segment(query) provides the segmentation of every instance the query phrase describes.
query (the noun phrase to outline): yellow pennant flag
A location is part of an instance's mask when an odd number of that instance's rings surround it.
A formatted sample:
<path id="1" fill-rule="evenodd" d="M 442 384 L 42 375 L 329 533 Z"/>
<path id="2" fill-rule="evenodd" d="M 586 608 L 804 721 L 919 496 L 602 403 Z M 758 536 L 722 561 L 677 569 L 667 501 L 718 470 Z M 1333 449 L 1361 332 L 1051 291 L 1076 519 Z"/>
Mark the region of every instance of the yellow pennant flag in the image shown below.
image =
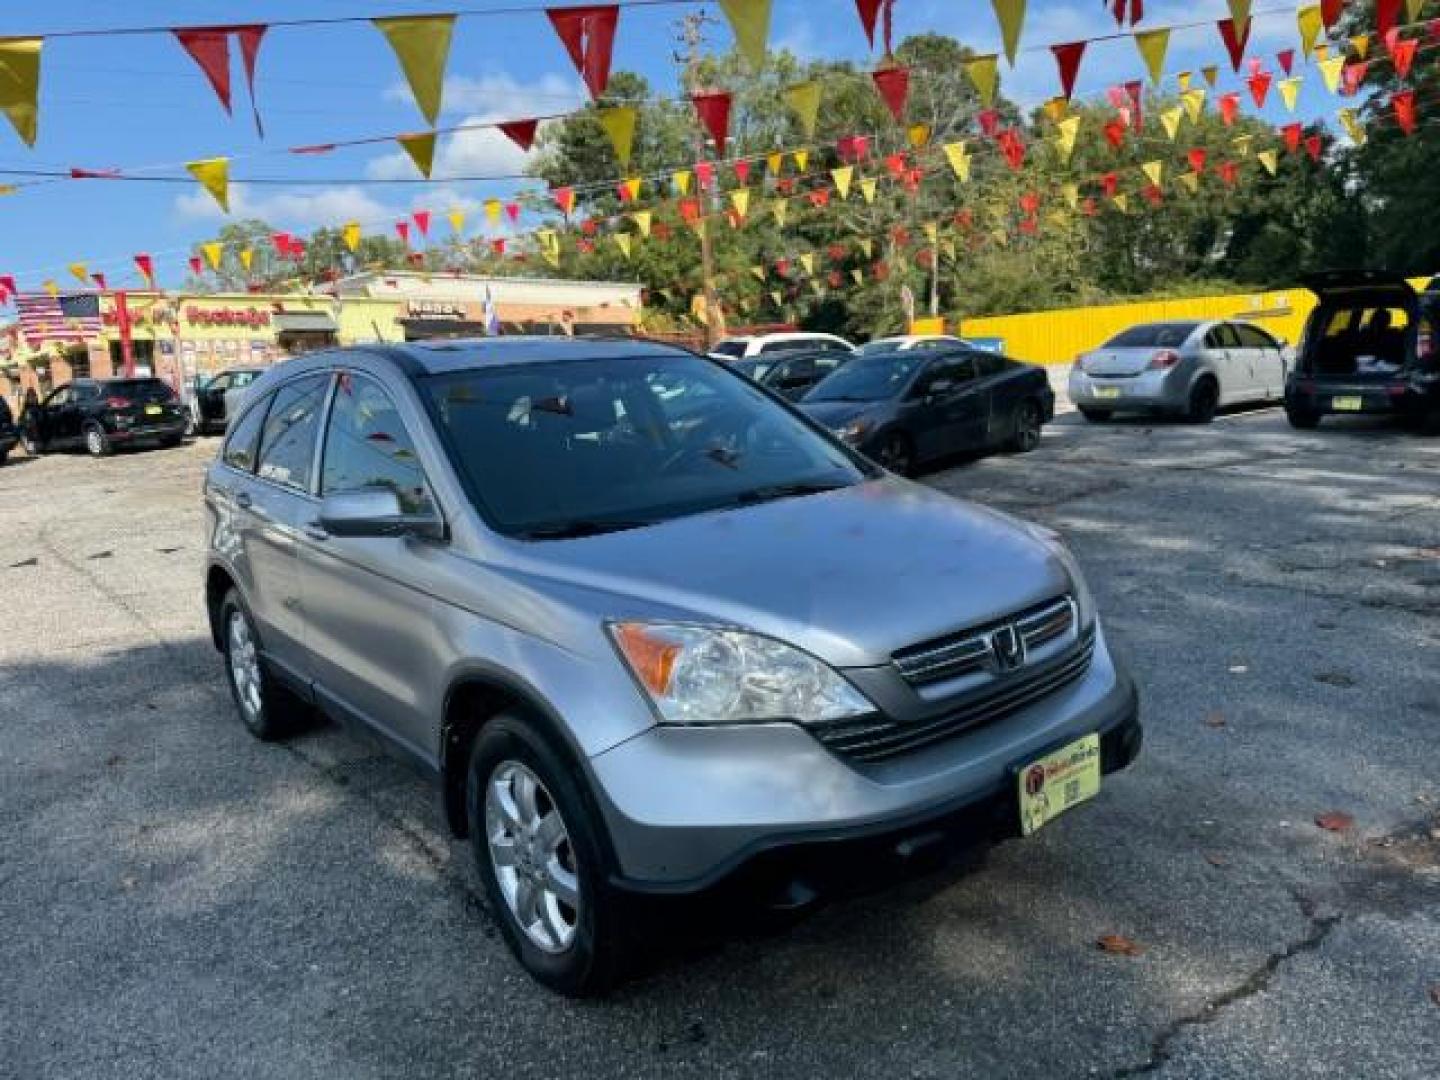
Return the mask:
<path id="1" fill-rule="evenodd" d="M 653 216 L 652 211 L 646 210 L 642 211 L 637 211 L 631 214 L 631 218 L 635 223 L 641 236 L 645 238 L 649 238 L 652 230 L 652 222 Z"/>
<path id="2" fill-rule="evenodd" d="M 737 49 L 753 68 L 760 69 L 764 64 L 771 20 L 771 0 L 719 0 L 721 8 L 729 22 L 735 37 Z"/>
<path id="3" fill-rule="evenodd" d="M 219 242 L 209 242 L 201 245 L 201 249 L 207 261 L 213 270 L 220 271 L 223 254 L 223 245 Z"/>
<path id="4" fill-rule="evenodd" d="M 964 66 L 967 75 L 976 89 L 982 106 L 987 107 L 991 106 L 995 99 L 998 86 L 998 57 L 992 54 L 975 57 L 965 62 Z"/>
<path id="5" fill-rule="evenodd" d="M 773 199 L 770 205 L 770 210 L 778 226 L 783 228 L 786 224 L 788 205 L 785 199 Z"/>
<path id="6" fill-rule="evenodd" d="M 59 287 L 53 279 L 47 279 L 42 286 L 47 293 L 53 298 L 58 296 Z"/>
<path id="7" fill-rule="evenodd" d="M 1152 82 L 1158 85 L 1161 81 L 1171 33 L 1169 27 L 1134 33 L 1134 41 L 1147 66 Z"/>
<path id="8" fill-rule="evenodd" d="M 466 221 L 466 214 L 464 210 L 456 208 L 448 212 L 448 220 L 454 233 L 459 234 L 463 233 Z"/>
<path id="9" fill-rule="evenodd" d="M 946 144 L 943 148 L 946 157 L 957 179 L 961 181 L 968 181 L 970 176 L 971 159 L 967 152 L 965 143 L 961 141 Z"/>
<path id="10" fill-rule="evenodd" d="M 860 248 L 863 253 L 865 258 L 869 259 L 873 258 L 874 250 L 874 244 L 872 239 L 868 238 L 861 238 L 858 242 Z"/>
<path id="11" fill-rule="evenodd" d="M 690 189 L 692 178 L 692 174 L 690 170 L 681 170 L 673 173 L 671 178 L 673 186 L 680 195 L 687 195 Z"/>
<path id="12" fill-rule="evenodd" d="M 956 256 L 956 248 L 953 240 L 945 239 L 940 246 L 941 250 L 947 258 L 953 261 Z"/>
<path id="13" fill-rule="evenodd" d="M 777 151 L 768 153 L 766 159 L 768 172 L 773 176 L 779 176 L 783 168 L 784 154 Z"/>
<path id="14" fill-rule="evenodd" d="M 431 126 L 435 125 L 441 108 L 445 70 L 450 49 L 455 15 L 432 15 L 373 19 L 373 24 L 384 34 L 396 55 L 420 111 Z"/>
<path id="15" fill-rule="evenodd" d="M 1264 167 L 1271 176 L 1275 176 L 1278 169 L 1278 154 L 1274 149 L 1261 151 L 1256 154 L 1257 159 Z"/>
<path id="16" fill-rule="evenodd" d="M 1199 123 L 1204 110 L 1207 94 L 1204 88 L 1195 88 L 1185 93 L 1182 97 L 1183 106 L 1192 123 Z"/>
<path id="17" fill-rule="evenodd" d="M 1047 100 L 1042 107 L 1045 114 L 1051 121 L 1058 124 L 1067 114 L 1069 110 L 1069 102 L 1062 96 L 1056 96 Z"/>
<path id="18" fill-rule="evenodd" d="M 1158 160 L 1143 163 L 1140 169 L 1153 186 L 1158 187 L 1162 186 L 1164 174 L 1164 163 Z"/>
<path id="19" fill-rule="evenodd" d="M 343 227 L 342 238 L 346 247 L 352 254 L 357 251 L 361 237 L 361 225 L 357 222 L 349 222 Z"/>
<path id="20" fill-rule="evenodd" d="M 1299 89 L 1303 81 L 1302 76 L 1293 76 L 1280 81 L 1277 85 L 1282 100 L 1288 112 L 1294 113 L 1296 109 Z"/>
<path id="21" fill-rule="evenodd" d="M 623 185 L 629 200 L 633 202 L 639 198 L 642 188 L 642 179 L 637 177 L 632 177 L 624 180 Z"/>
<path id="22" fill-rule="evenodd" d="M 854 171 L 853 166 L 846 165 L 832 170 L 830 174 L 841 199 L 847 199 L 851 188 Z"/>
<path id="23" fill-rule="evenodd" d="M 1212 88 L 1216 85 L 1218 79 L 1219 69 L 1217 65 L 1208 65 L 1201 68 L 1201 72 L 1204 79 L 1208 86 Z"/>
<path id="24" fill-rule="evenodd" d="M 1191 71 L 1187 70 L 1177 73 L 1177 84 L 1181 92 L 1184 93 L 1190 89 L 1193 75 Z"/>
<path id="25" fill-rule="evenodd" d="M 990 234 L 995 243 L 999 246 L 1003 247 L 1007 247 L 1009 242 L 1009 234 L 1007 230 L 1003 228 L 997 228 Z"/>
<path id="26" fill-rule="evenodd" d="M 797 116 L 807 139 L 813 139 L 815 131 L 821 99 L 821 85 L 817 82 L 807 82 L 792 86 L 783 93 L 788 106 Z"/>
<path id="27" fill-rule="evenodd" d="M 1248 134 L 1234 137 L 1232 143 L 1240 157 L 1248 157 L 1251 147 L 1253 136 Z"/>
<path id="28" fill-rule="evenodd" d="M 1057 133 L 1055 143 L 1062 162 L 1068 164 L 1075 147 L 1082 118 L 1076 116 L 1066 118 L 1057 127 Z"/>
<path id="29" fill-rule="evenodd" d="M 1184 110 L 1181 106 L 1176 107 L 1162 111 L 1160 117 L 1162 125 L 1168 137 L 1172 142 L 1176 140 L 1182 119 L 1184 115 Z"/>
<path id="30" fill-rule="evenodd" d="M 38 98 L 41 54 L 43 38 L 10 38 L 0 40 L 0 105 L 18 135 L 27 146 L 33 147 L 37 137 L 38 121 Z"/>
<path id="31" fill-rule="evenodd" d="M 1128 196 L 1123 193 L 1117 193 L 1112 200 L 1115 207 L 1122 213 L 1128 213 Z"/>
<path id="32" fill-rule="evenodd" d="M 1251 14 L 1252 0 L 1227 0 L 1233 22 L 1236 27 L 1244 27 L 1250 22 Z"/>
<path id="33" fill-rule="evenodd" d="M 435 132 L 423 132 L 398 136 L 396 140 L 409 157 L 424 178 L 429 179 L 432 172 L 437 137 Z"/>
<path id="34" fill-rule="evenodd" d="M 1078 208 L 1080 197 L 1080 191 L 1078 185 L 1073 182 L 1066 182 L 1061 185 L 1062 195 L 1068 205 L 1073 209 Z"/>
<path id="35" fill-rule="evenodd" d="M 636 123 L 636 109 L 631 106 L 618 106 L 596 110 L 596 118 L 608 137 L 621 168 L 627 168 L 630 163 Z"/>
<path id="36" fill-rule="evenodd" d="M 799 260 L 806 273 L 813 276 L 815 267 L 815 258 L 813 253 L 806 253 L 799 256 Z"/>
<path id="37" fill-rule="evenodd" d="M 923 229 L 929 243 L 933 246 L 938 242 L 938 224 L 934 222 L 928 222 L 923 224 Z"/>
<path id="38" fill-rule="evenodd" d="M 1346 59 L 1342 56 L 1336 56 L 1320 62 L 1319 66 L 1326 89 L 1332 93 L 1336 93 L 1339 87 L 1342 73 Z"/>
<path id="39" fill-rule="evenodd" d="M 931 135 L 931 125 L 923 123 L 910 124 L 907 130 L 907 137 L 910 144 L 914 149 L 922 149 L 928 145 Z"/>
<path id="40" fill-rule="evenodd" d="M 1320 4 L 1311 4 L 1300 7 L 1297 13 L 1297 20 L 1302 54 L 1309 55 L 1313 49 L 1320 34 L 1323 26 L 1322 10 Z"/>
<path id="41" fill-rule="evenodd" d="M 878 181 L 874 178 L 863 178 L 860 185 L 862 194 L 867 205 L 873 203 L 876 197 L 878 188 Z"/>
<path id="42" fill-rule="evenodd" d="M 612 238 L 622 254 L 627 260 L 631 258 L 632 254 L 632 239 L 630 235 L 625 233 L 615 233 Z"/>
<path id="43" fill-rule="evenodd" d="M 730 200 L 733 208 L 740 218 L 745 218 L 748 214 L 751 193 L 747 187 L 733 190 L 730 194 Z"/>
<path id="44" fill-rule="evenodd" d="M 1415 23 L 1420 21 L 1422 10 L 1426 0 L 1406 0 L 1405 4 L 1407 21 L 1411 23 Z"/>
<path id="45" fill-rule="evenodd" d="M 861 268 L 856 267 L 851 269 L 850 275 L 853 281 L 857 286 L 863 283 L 864 277 L 863 272 Z"/>
<path id="46" fill-rule="evenodd" d="M 1350 37 L 1350 44 L 1356 55 L 1359 59 L 1364 60 L 1368 56 L 1370 41 L 1370 34 L 1359 34 Z"/>
<path id="47" fill-rule="evenodd" d="M 186 163 L 186 168 L 206 190 L 210 193 L 225 212 L 229 213 L 228 183 L 228 158 L 220 157 Z"/>
<path id="48" fill-rule="evenodd" d="M 69 264 L 68 268 L 71 274 L 82 284 L 89 284 L 89 278 L 87 264 L 78 262 Z"/>
<path id="49" fill-rule="evenodd" d="M 765 280 L 765 270 L 763 265 L 755 265 L 750 268 L 752 275 L 762 282 Z"/>
<path id="50" fill-rule="evenodd" d="M 484 212 L 488 223 L 493 226 L 499 223 L 503 208 L 500 200 L 492 198 L 485 201 L 484 206 Z"/>
<path id="51" fill-rule="evenodd" d="M 1062 228 L 1069 224 L 1070 216 L 1065 211 L 1056 209 L 1048 215 L 1048 220 L 1054 225 Z"/>
<path id="52" fill-rule="evenodd" d="M 1006 55 L 1012 68 L 1015 64 L 1015 60 L 1026 13 L 1026 0 L 991 0 L 999 22 Z"/>
<path id="53" fill-rule="evenodd" d="M 247 273 L 252 269 L 254 250 L 248 247 L 242 249 L 238 252 L 238 256 L 243 268 Z"/>
<path id="54" fill-rule="evenodd" d="M 1184 186 L 1192 194 L 1197 193 L 1200 179 L 1200 174 L 1193 172 L 1187 172 L 1177 176 L 1177 182 Z"/>
<path id="55" fill-rule="evenodd" d="M 1367 134 L 1363 124 L 1358 119 L 1352 110 L 1347 108 L 1343 108 L 1338 111 L 1338 116 L 1347 133 L 1355 146 L 1363 146 L 1367 138 Z"/>
<path id="56" fill-rule="evenodd" d="M 15 185 L 7 184 L 0 184 L 0 196 L 6 196 L 15 194 L 18 189 Z"/>
<path id="57" fill-rule="evenodd" d="M 1313 53 L 1313 57 L 1317 62 L 1321 62 L 1329 58 L 1330 54 L 1330 45 L 1323 43 L 1316 46 Z"/>
<path id="58" fill-rule="evenodd" d="M 803 173 L 808 169 L 809 155 L 809 150 L 798 150 L 793 153 L 793 158 L 799 172 Z"/>
<path id="59" fill-rule="evenodd" d="M 769 295 L 776 307 L 779 308 L 783 307 L 784 299 L 783 293 L 779 290 L 772 290 Z"/>

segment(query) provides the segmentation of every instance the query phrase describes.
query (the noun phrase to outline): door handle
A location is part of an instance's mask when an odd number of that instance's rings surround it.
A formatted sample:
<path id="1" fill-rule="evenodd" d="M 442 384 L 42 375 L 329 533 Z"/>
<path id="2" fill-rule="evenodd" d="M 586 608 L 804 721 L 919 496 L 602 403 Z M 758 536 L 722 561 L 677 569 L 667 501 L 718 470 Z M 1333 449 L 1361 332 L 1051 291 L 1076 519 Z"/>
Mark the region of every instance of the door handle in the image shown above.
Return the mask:
<path id="1" fill-rule="evenodd" d="M 317 542 L 324 542 L 328 540 L 330 535 L 324 528 L 318 520 L 306 523 L 301 529 L 306 537 Z"/>
<path id="2" fill-rule="evenodd" d="M 236 504 L 243 509 L 248 509 L 252 507 L 253 503 L 253 498 L 248 492 L 242 491 L 237 491 L 234 496 Z"/>

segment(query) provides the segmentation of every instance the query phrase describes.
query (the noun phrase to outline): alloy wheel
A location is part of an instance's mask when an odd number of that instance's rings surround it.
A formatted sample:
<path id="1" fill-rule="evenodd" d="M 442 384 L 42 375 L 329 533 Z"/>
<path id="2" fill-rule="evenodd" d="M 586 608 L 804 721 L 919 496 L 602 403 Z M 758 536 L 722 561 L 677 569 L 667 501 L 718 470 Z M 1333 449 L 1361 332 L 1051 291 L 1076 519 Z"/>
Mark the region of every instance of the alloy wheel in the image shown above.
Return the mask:
<path id="1" fill-rule="evenodd" d="M 105 443 L 103 433 L 97 428 L 91 427 L 87 429 L 85 438 L 87 450 L 92 455 L 99 456 L 103 454 L 105 449 Z"/>
<path id="2" fill-rule="evenodd" d="M 898 435 L 894 435 L 887 439 L 878 452 L 877 457 L 880 464 L 890 471 L 903 476 L 909 474 L 913 464 L 909 448 L 904 438 Z"/>
<path id="3" fill-rule="evenodd" d="M 230 616 L 227 629 L 229 662 L 239 704 L 248 721 L 253 722 L 260 717 L 263 706 L 261 674 L 258 653 L 248 620 L 242 611 L 234 610 Z"/>
<path id="4" fill-rule="evenodd" d="M 1015 423 L 1015 447 L 1022 452 L 1028 452 L 1038 446 L 1041 438 L 1041 426 L 1038 409 L 1032 402 L 1026 402 L 1019 407 Z"/>
<path id="5" fill-rule="evenodd" d="M 579 925 L 581 901 L 575 851 L 557 804 L 538 776 L 525 765 L 509 759 L 498 764 L 487 785 L 485 804 L 486 832 L 492 869 L 510 912 L 529 940 L 545 953 L 562 953 L 571 945 Z"/>

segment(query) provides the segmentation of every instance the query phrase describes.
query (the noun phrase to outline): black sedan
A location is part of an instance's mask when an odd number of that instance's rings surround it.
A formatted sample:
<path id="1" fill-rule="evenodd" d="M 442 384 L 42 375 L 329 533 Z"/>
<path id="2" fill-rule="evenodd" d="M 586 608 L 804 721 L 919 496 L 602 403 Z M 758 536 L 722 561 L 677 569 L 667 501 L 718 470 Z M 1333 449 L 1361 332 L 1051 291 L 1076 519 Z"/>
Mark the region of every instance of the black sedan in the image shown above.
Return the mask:
<path id="1" fill-rule="evenodd" d="M 1043 424 L 1054 417 L 1054 396 L 1044 369 L 980 350 L 963 348 L 943 351 L 908 350 L 856 357 L 816 386 L 801 402 L 802 410 L 837 434 L 841 439 L 893 471 L 904 474 L 924 462 L 956 453 L 1002 447 L 1025 453 L 1037 447 Z"/>
<path id="2" fill-rule="evenodd" d="M 53 450 L 83 448 L 96 456 L 108 454 L 118 447 L 147 443 L 171 446 L 180 444 L 187 424 L 175 392 L 163 381 L 155 378 L 104 379 L 79 379 L 56 388 L 42 401 L 26 409 L 19 422 L 27 452 L 34 455 Z"/>
<path id="3" fill-rule="evenodd" d="M 730 366 L 753 380 L 792 401 L 800 400 L 820 382 L 852 359 L 856 353 L 835 349 L 776 353 L 735 361 Z"/>

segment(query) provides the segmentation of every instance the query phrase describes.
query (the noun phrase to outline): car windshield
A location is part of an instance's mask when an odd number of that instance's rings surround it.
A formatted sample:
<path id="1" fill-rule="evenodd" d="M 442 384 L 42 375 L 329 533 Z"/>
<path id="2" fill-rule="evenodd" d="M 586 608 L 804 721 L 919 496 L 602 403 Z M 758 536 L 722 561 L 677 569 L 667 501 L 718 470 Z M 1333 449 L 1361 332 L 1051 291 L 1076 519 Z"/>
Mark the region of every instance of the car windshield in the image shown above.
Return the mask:
<path id="1" fill-rule="evenodd" d="M 756 381 L 761 381 L 774 366 L 774 360 L 764 360 L 756 358 L 738 361 L 733 364 L 734 369 Z"/>
<path id="2" fill-rule="evenodd" d="M 1176 348 L 1183 344 L 1191 335 L 1199 324 L 1194 322 L 1167 322 L 1138 325 L 1121 332 L 1105 343 L 1104 348 Z"/>
<path id="3" fill-rule="evenodd" d="M 167 400 L 173 396 L 171 388 L 160 379 L 135 379 L 131 380 L 114 380 L 100 384 L 104 396 L 143 401 Z"/>
<path id="4" fill-rule="evenodd" d="M 710 350 L 711 354 L 723 356 L 738 358 L 744 355 L 747 344 L 745 340 L 727 340 L 716 343 Z"/>
<path id="5" fill-rule="evenodd" d="M 916 370 L 925 362 L 925 357 L 912 352 L 890 352 L 881 354 L 861 355 L 818 383 L 804 400 L 808 402 L 825 401 L 878 401 L 891 399 L 899 395 L 909 383 Z"/>
<path id="6" fill-rule="evenodd" d="M 533 539 L 563 538 L 638 527 L 712 510 L 854 485 L 868 475 L 845 451 L 819 434 L 748 381 L 696 356 L 661 354 L 476 369 L 426 378 L 425 392 L 436 423 L 479 511 L 500 531 Z"/>

